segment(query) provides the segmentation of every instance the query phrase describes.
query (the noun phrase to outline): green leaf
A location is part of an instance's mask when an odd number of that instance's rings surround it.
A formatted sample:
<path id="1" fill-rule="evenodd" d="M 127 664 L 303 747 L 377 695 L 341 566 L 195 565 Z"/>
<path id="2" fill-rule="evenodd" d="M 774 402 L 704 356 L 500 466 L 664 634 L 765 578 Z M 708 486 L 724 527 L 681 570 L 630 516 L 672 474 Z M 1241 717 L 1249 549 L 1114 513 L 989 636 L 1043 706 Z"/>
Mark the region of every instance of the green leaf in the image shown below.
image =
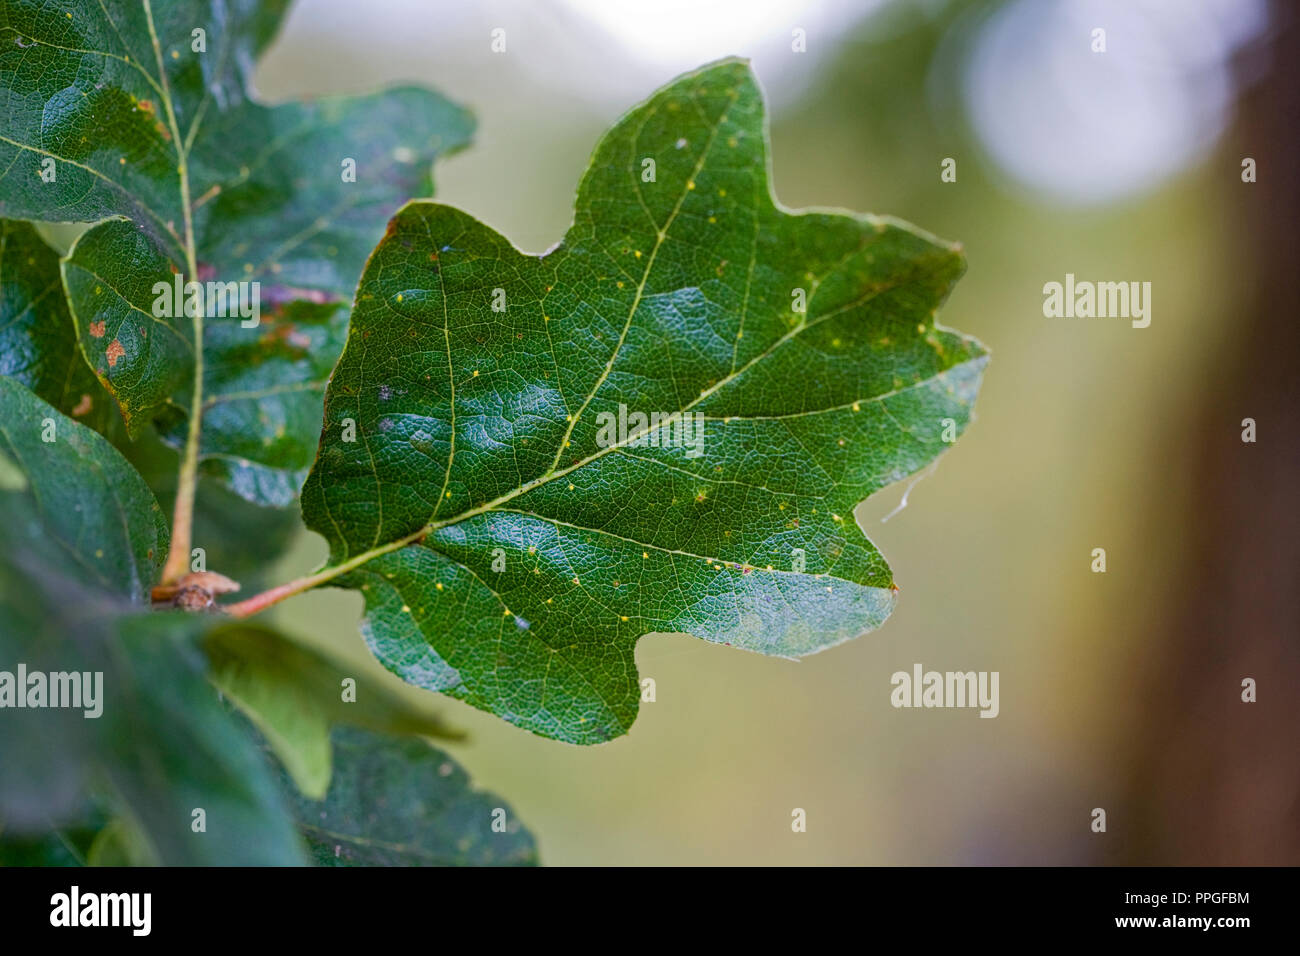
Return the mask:
<path id="1" fill-rule="evenodd" d="M 51 526 L 30 493 L 0 491 L 0 696 L 23 693 L 28 704 L 19 709 L 9 700 L 0 712 L 0 818 L 4 818 L 6 839 L 81 820 L 88 796 L 108 790 L 147 843 L 147 857 L 166 865 L 285 864 L 302 861 L 299 840 L 261 749 L 216 699 L 196 638 L 210 620 L 196 614 L 138 612 L 123 596 L 70 562 L 66 541 Z M 124 513 L 83 507 L 87 540 L 99 541 Z M 77 706 L 51 707 L 55 674 L 79 675 Z M 76 459 L 65 467 L 73 484 L 90 485 L 100 476 L 98 461 Z M 93 444 L 104 440 L 70 420 L 59 427 L 81 432 L 73 441 Z M 192 830 L 198 808 L 204 811 L 205 831 Z M 44 706 L 35 706 L 34 688 L 44 683 Z M 0 379 L 0 389 L 18 388 Z"/>
<path id="2" fill-rule="evenodd" d="M 240 342 L 231 325 L 209 328 L 207 338 L 215 375 L 236 386 L 210 402 L 205 431 L 215 447 L 201 468 L 213 476 L 202 483 L 195 506 L 194 545 L 204 548 L 225 573 L 250 589 L 258 587 L 270 564 L 300 526 L 298 515 L 288 510 L 275 512 L 247 503 L 248 498 L 288 503 L 296 494 L 306 470 L 260 472 L 241 466 L 234 456 L 221 456 L 221 443 L 235 441 L 224 450 L 237 452 L 241 443 L 260 440 L 258 422 L 238 419 L 262 414 L 256 388 L 315 392 L 290 409 L 297 413 L 277 441 L 290 445 L 290 452 L 309 462 L 315 446 L 327 363 L 340 352 L 348 318 L 339 306 L 294 302 L 270 318 L 264 338 L 273 339 L 274 347 L 265 349 Z M 64 413 L 110 438 L 143 476 L 167 514 L 171 514 L 177 478 L 176 452 L 148 433 L 126 442 L 119 412 L 82 355 L 62 287 L 58 255 L 27 222 L 0 220 L 0 374 L 17 380 Z M 177 446 L 184 437 L 184 413 L 177 410 L 169 440 Z M 284 317 L 306 319 L 305 332 L 286 324 Z M 219 484 L 223 478 L 246 493 L 238 498 Z M 311 448 L 293 446 L 306 436 Z M 246 546 L 253 538 L 261 542 L 255 551 Z"/>
<path id="3" fill-rule="evenodd" d="M 493 794 L 472 789 L 466 773 L 450 757 L 420 739 L 387 737 L 355 729 L 340 729 L 333 732 L 335 771 L 329 791 L 323 802 L 297 796 L 294 808 L 315 864 L 329 866 L 525 865 L 537 863 L 537 850 L 531 834 L 520 825 L 512 810 Z"/>
<path id="4" fill-rule="evenodd" d="M 153 315 L 154 283 L 183 270 L 166 257 L 146 233 L 127 219 L 110 219 L 82 234 L 74 243 L 62 265 L 64 283 L 72 310 L 80 347 L 88 362 L 117 402 L 131 439 L 138 438 L 152 419 L 171 404 L 180 416 L 192 402 L 195 354 L 194 328 L 190 318 L 160 318 Z"/>
<path id="5" fill-rule="evenodd" d="M 151 588 L 166 557 L 169 539 L 165 517 L 143 479 L 106 439 L 55 410 L 15 380 L 0 376 L 0 451 L 15 474 L 7 485 L 27 497 L 33 519 L 39 521 L 41 533 L 83 579 L 138 604 L 147 604 Z"/>
<path id="6" fill-rule="evenodd" d="M 0 375 L 13 377 L 62 412 L 105 434 L 118 416 L 111 400 L 80 353 L 73 322 L 63 293 L 58 254 L 41 238 L 30 223 L 0 219 Z"/>
<path id="7" fill-rule="evenodd" d="M 382 731 L 457 739 L 463 736 L 436 718 L 416 711 L 388 688 L 271 629 L 250 623 L 232 622 L 217 625 L 205 636 L 203 644 L 211 665 L 211 678 L 220 690 L 254 722 L 302 793 L 315 800 L 324 797 L 331 775 L 330 728 L 340 723 Z M 349 699 L 344 698 L 344 680 L 350 678 Z"/>
<path id="8" fill-rule="evenodd" d="M 242 316 L 207 316 L 201 346 L 204 363 L 203 466 L 254 503 L 282 506 L 293 501 L 314 452 L 325 377 L 342 341 L 347 301 L 366 256 L 398 202 L 411 195 L 430 195 L 432 161 L 466 143 L 473 124 L 467 112 L 430 91 L 413 88 L 265 107 L 249 100 L 248 75 L 279 24 L 285 3 L 118 0 L 66 6 L 5 0 L 0 5 L 0 88 L 12 121 L 0 136 L 0 215 L 27 219 L 101 221 L 77 240 L 62 265 L 65 283 L 83 354 L 119 404 L 132 438 L 160 414 L 183 436 L 195 386 L 195 318 L 156 314 L 156 282 L 259 283 L 262 325 Z M 204 30 L 204 49 L 198 51 L 195 30 Z"/>
<path id="9" fill-rule="evenodd" d="M 747 64 L 731 59 L 681 77 L 626 115 L 598 146 L 579 188 L 573 225 L 561 244 L 541 256 L 523 254 L 487 226 L 450 207 L 414 201 L 398 213 L 362 275 L 346 347 L 329 386 L 320 452 L 302 494 L 305 521 L 331 543 L 334 582 L 364 592 L 363 635 L 381 662 L 412 684 L 446 692 L 536 733 L 578 743 L 596 743 L 627 732 L 640 697 L 633 647 L 646 632 L 679 632 L 784 658 L 811 654 L 880 626 L 895 605 L 894 580 L 886 561 L 853 522 L 858 501 L 930 463 L 968 423 L 987 355 L 979 342 L 936 325 L 935 313 L 965 266 L 958 249 L 893 219 L 825 212 L 789 213 L 771 197 L 762 98 Z M 620 406 L 627 412 L 702 415 L 701 440 L 670 420 L 635 422 L 619 435 Z"/>

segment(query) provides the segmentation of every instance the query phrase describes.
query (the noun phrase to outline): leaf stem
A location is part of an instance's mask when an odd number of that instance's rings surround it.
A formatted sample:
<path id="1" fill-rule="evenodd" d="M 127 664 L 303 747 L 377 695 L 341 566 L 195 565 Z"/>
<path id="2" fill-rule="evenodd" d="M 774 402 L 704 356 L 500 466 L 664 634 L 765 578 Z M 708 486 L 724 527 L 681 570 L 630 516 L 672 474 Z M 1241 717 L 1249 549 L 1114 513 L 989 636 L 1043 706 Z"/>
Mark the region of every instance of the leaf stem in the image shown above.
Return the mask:
<path id="1" fill-rule="evenodd" d="M 426 526 L 413 533 L 395 541 L 359 554 L 338 565 L 326 567 L 317 572 L 269 589 L 243 601 L 222 607 L 223 612 L 237 618 L 246 618 L 288 598 L 326 583 L 384 554 L 398 550 L 425 537 L 431 528 Z"/>
<path id="2" fill-rule="evenodd" d="M 171 533 L 171 544 L 161 581 L 164 585 L 174 583 L 189 571 L 203 400 L 204 367 L 203 358 L 203 301 L 198 282 L 197 254 L 194 235 L 187 156 L 180 134 L 161 48 L 154 24 L 150 0 L 142 0 L 155 55 L 164 106 L 178 161 L 178 173 L 184 222 L 186 267 L 189 281 L 195 282 L 193 316 L 194 362 L 194 380 L 186 441 L 181 460 Z"/>

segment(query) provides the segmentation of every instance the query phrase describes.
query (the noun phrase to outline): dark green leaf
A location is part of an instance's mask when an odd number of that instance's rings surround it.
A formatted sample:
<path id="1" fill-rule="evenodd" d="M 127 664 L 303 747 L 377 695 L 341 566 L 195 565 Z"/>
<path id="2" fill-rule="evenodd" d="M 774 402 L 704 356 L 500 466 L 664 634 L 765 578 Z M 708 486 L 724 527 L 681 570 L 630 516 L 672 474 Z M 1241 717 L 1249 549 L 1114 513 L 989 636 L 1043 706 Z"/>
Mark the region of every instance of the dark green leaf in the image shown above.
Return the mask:
<path id="1" fill-rule="evenodd" d="M 254 503 L 284 506 L 293 501 L 316 446 L 323 378 L 337 355 L 355 278 L 388 216 L 405 196 L 430 194 L 432 160 L 465 144 L 473 124 L 468 113 L 429 91 L 402 87 L 374 95 L 265 107 L 248 99 L 248 74 L 278 25 L 285 3 L 121 0 L 66 5 L 5 0 L 0 8 L 0 93 L 6 98 L 10 123 L 0 138 L 0 215 L 29 219 L 102 221 L 78 239 L 64 263 L 64 276 L 82 350 L 118 402 L 133 437 L 155 416 L 166 415 L 174 425 L 191 410 L 196 322 L 192 316 L 155 314 L 156 282 L 259 282 L 263 321 L 245 328 L 243 317 L 206 317 L 202 346 L 205 363 L 202 447 L 205 468 Z M 195 30 L 204 30 L 205 50 L 196 50 Z"/>
<path id="2" fill-rule="evenodd" d="M 165 517 L 140 475 L 105 438 L 61 414 L 16 381 L 0 376 L 0 451 L 20 477 L 11 479 L 12 490 L 28 499 L 31 514 L 40 522 L 39 533 L 61 554 L 64 562 L 84 579 L 138 604 L 148 604 L 149 592 L 167 555 L 168 535 Z"/>
<path id="3" fill-rule="evenodd" d="M 62 286 L 58 254 L 40 237 L 30 223 L 0 219 L 0 374 L 16 379 L 60 411 L 104 434 L 117 417 L 112 401 L 81 354 Z"/>
<path id="4" fill-rule="evenodd" d="M 537 850 L 531 834 L 520 825 L 512 810 L 493 794 L 472 789 L 466 773 L 450 757 L 420 739 L 387 737 L 355 729 L 338 729 L 333 733 L 335 770 L 328 794 L 322 802 L 297 796 L 294 807 L 314 861 L 323 866 L 525 865 L 537 863 Z"/>
<path id="5" fill-rule="evenodd" d="M 367 602 L 362 632 L 381 662 L 413 684 L 449 693 L 535 732 L 580 744 L 604 741 L 628 730 L 640 699 L 634 645 L 647 632 L 679 632 L 784 658 L 810 654 L 880 626 L 894 605 L 894 578 L 885 560 L 853 522 L 858 501 L 930 463 L 968 423 L 987 355 L 979 342 L 936 325 L 936 311 L 965 266 L 958 249 L 893 219 L 823 212 L 789 213 L 771 197 L 762 98 L 746 63 L 727 60 L 682 77 L 633 110 L 603 139 L 579 188 L 574 224 L 561 244 L 541 256 L 525 255 L 488 227 L 458 210 L 427 202 L 412 202 L 397 215 L 361 279 L 346 348 L 328 388 L 322 448 L 302 495 L 306 523 L 328 539 L 343 585 L 361 589 Z M 619 433 L 620 406 L 633 413 L 698 413 L 703 431 L 698 446 L 679 424 L 635 422 Z"/>
<path id="6" fill-rule="evenodd" d="M 155 282 L 181 270 L 162 254 L 146 232 L 127 219 L 110 219 L 79 236 L 62 265 L 64 282 L 72 308 L 82 353 L 116 399 L 131 438 L 137 438 L 152 419 L 170 404 L 181 414 L 190 405 L 194 378 L 194 326 L 189 318 L 157 318 L 153 313 Z"/>

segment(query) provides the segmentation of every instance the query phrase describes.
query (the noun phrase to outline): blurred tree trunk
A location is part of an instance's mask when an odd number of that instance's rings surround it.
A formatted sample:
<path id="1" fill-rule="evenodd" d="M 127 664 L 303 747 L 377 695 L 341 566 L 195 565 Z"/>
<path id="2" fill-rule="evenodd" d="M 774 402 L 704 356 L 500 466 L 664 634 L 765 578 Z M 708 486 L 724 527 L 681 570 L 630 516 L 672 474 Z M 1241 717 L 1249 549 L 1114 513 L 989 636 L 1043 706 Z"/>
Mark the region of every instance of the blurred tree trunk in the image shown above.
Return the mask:
<path id="1" fill-rule="evenodd" d="M 1247 155 L 1257 160 L 1257 183 L 1235 183 L 1246 227 L 1240 313 L 1223 317 L 1239 329 L 1238 348 L 1204 384 L 1201 407 L 1190 409 L 1186 441 L 1196 476 L 1183 571 L 1166 618 L 1171 624 L 1143 685 L 1150 688 L 1127 799 L 1111 816 L 1111 831 L 1124 834 L 1110 861 L 1134 864 L 1300 864 L 1300 508 L 1296 507 L 1300 472 L 1300 307 L 1300 63 L 1296 9 L 1278 2 L 1272 10 L 1271 73 L 1242 98 L 1237 131 L 1241 157 L 1225 156 L 1225 175 Z M 1242 702 L 1242 679 L 1257 681 L 1258 703 Z M 1242 443 L 1243 418 L 1258 422 L 1257 443 Z"/>

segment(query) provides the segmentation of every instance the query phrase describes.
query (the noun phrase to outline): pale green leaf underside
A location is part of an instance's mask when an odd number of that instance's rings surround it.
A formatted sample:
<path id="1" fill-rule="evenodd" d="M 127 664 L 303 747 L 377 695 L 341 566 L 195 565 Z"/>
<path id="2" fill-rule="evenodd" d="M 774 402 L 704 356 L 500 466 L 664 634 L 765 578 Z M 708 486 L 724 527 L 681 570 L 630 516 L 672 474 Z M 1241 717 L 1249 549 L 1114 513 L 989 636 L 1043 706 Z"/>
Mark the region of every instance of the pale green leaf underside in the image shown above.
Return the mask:
<path id="1" fill-rule="evenodd" d="M 359 564 L 342 582 L 365 593 L 365 638 L 382 663 L 414 684 L 447 692 L 539 734 L 585 744 L 626 732 L 640 697 L 633 647 L 646 632 L 678 632 L 787 658 L 810 654 L 880 626 L 894 605 L 893 574 L 851 517 L 859 500 L 931 462 L 968 423 L 987 354 L 979 342 L 936 325 L 935 312 L 964 267 L 958 249 L 894 220 L 826 212 L 788 213 L 771 198 L 762 98 L 746 63 L 726 60 L 676 80 L 624 117 L 599 145 L 578 191 L 574 222 L 562 244 L 542 256 L 523 255 L 501 236 L 464 213 L 429 202 L 411 203 L 397 215 L 361 279 L 346 348 L 329 386 L 321 448 L 302 495 L 305 521 L 329 540 L 334 561 Z M 699 412 L 705 427 L 697 455 L 665 427 L 601 432 L 623 403 L 632 412 Z M 345 440 L 347 420 L 356 422 L 356 441 Z"/>

